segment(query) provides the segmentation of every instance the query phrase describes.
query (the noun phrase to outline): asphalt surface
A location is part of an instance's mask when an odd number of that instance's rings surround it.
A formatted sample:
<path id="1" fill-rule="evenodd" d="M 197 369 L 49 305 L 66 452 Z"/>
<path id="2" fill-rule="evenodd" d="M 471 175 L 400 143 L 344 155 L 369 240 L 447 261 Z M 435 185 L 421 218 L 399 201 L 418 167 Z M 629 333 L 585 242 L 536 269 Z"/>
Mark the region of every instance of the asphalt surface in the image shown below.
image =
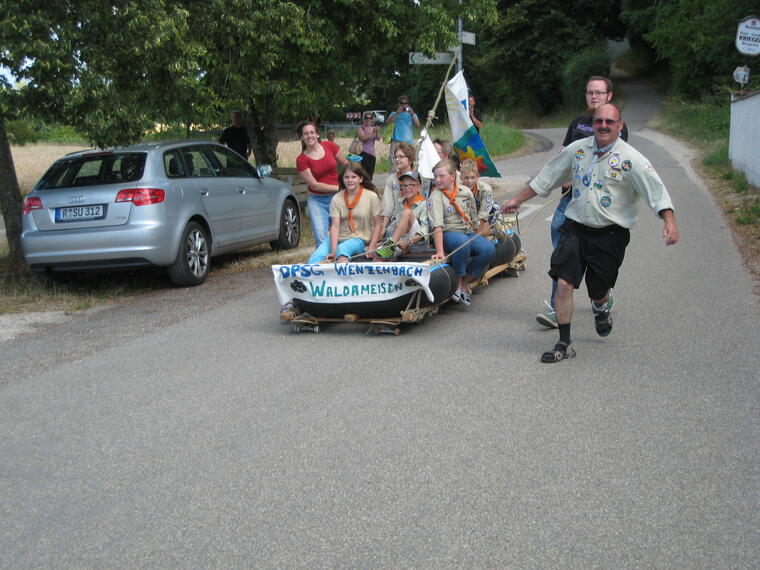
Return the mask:
<path id="1" fill-rule="evenodd" d="M 161 291 L 78 316 L 71 320 L 0 344 L 0 567 L 181 567 L 756 568 L 760 558 L 758 450 L 759 420 L 758 300 L 725 224 L 704 185 L 689 172 L 687 150 L 668 138 L 643 128 L 634 110 L 626 106 L 632 144 L 650 158 L 672 193 L 681 230 L 681 243 L 665 248 L 659 220 L 642 205 L 617 286 L 614 329 L 607 339 L 595 335 L 591 311 L 580 290 L 572 329 L 578 357 L 551 366 L 539 363 L 539 354 L 553 345 L 557 333 L 540 328 L 533 320 L 549 290 L 549 207 L 522 214 L 528 269 L 518 278 L 497 279 L 474 295 L 472 307 L 448 306 L 422 325 L 406 328 L 401 336 L 368 336 L 355 324 L 326 325 L 321 334 L 298 334 L 278 322 L 276 296 L 268 270 L 214 278 L 200 288 Z M 557 148 L 499 163 L 503 174 L 528 179 Z M 563 129 L 533 132 L 558 145 Z"/>

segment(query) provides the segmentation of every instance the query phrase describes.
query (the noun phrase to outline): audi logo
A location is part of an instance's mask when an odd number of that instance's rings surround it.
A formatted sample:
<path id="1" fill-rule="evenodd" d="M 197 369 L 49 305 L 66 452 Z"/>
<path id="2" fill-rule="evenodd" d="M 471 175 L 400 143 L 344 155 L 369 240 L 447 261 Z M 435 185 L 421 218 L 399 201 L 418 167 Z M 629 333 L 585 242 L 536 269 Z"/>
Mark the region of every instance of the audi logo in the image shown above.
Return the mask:
<path id="1" fill-rule="evenodd" d="M 73 195 L 68 197 L 68 203 L 72 204 L 83 203 L 84 203 L 85 199 L 86 198 L 82 195 Z"/>

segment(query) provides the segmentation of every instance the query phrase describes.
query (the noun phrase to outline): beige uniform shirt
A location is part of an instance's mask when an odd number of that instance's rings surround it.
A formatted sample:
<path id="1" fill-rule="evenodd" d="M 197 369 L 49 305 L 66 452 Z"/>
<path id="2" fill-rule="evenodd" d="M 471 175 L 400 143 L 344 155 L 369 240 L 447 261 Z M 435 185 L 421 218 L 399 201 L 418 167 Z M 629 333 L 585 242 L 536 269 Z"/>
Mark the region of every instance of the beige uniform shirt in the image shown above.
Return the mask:
<path id="1" fill-rule="evenodd" d="M 430 231 L 427 201 L 423 199 L 413 205 L 412 210 L 418 223 L 418 226 L 415 233 L 422 236 L 425 240 L 428 238 Z"/>
<path id="2" fill-rule="evenodd" d="M 382 202 L 382 207 L 381 216 L 395 219 L 403 208 L 401 203 L 403 199 L 400 190 L 400 184 L 396 174 L 391 172 L 387 177 L 383 193 Z"/>
<path id="3" fill-rule="evenodd" d="M 339 215 L 340 221 L 338 241 L 342 241 L 352 238 L 360 238 L 366 243 L 370 242 L 373 226 L 373 218 L 380 215 L 381 205 L 380 201 L 375 192 L 364 188 L 361 198 L 352 211 L 352 216 L 356 227 L 356 231 L 352 232 L 349 227 L 348 218 L 348 208 L 345 202 L 345 190 L 338 192 L 333 198 L 330 205 L 330 217 L 333 218 Z"/>
<path id="4" fill-rule="evenodd" d="M 494 205 L 493 198 L 493 189 L 489 184 L 479 179 L 477 186 L 477 195 L 475 195 L 477 210 L 478 214 L 477 215 L 478 220 L 482 220 L 488 222 L 491 209 Z"/>
<path id="5" fill-rule="evenodd" d="M 648 160 L 622 139 L 618 139 L 607 153 L 597 158 L 594 154 L 594 136 L 573 142 L 545 165 L 537 176 L 530 183 L 530 187 L 540 196 L 548 196 L 552 189 L 572 177 L 572 199 L 566 210 L 566 217 L 584 225 L 598 228 L 616 224 L 625 228 L 634 227 L 638 217 L 637 200 L 642 197 L 656 214 L 665 209 L 674 209 L 670 197 L 662 181 Z"/>
<path id="6" fill-rule="evenodd" d="M 428 215 L 431 228 L 439 227 L 443 227 L 444 231 L 462 231 L 468 233 L 472 233 L 473 229 L 464 222 L 454 206 L 450 203 L 448 198 L 442 191 L 435 189 L 431 193 L 427 203 L 428 205 Z M 477 212 L 475 204 L 475 200 L 469 188 L 459 184 L 457 194 L 455 198 L 463 212 L 474 222 L 477 218 Z"/>

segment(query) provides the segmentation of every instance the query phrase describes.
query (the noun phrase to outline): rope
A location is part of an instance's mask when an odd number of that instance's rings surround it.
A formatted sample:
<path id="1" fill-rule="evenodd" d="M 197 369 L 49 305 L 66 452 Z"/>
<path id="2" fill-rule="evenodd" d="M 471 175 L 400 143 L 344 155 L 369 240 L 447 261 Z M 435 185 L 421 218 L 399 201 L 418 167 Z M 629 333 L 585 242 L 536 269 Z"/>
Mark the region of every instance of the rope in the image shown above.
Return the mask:
<path id="1" fill-rule="evenodd" d="M 519 217 L 518 220 L 517 228 L 519 234 L 524 235 L 528 230 L 537 216 L 540 211 L 548 205 L 553 204 L 557 202 L 562 198 L 561 193 L 560 196 L 546 201 L 545 203 L 540 206 L 531 214 L 530 213 L 530 218 L 524 232 L 520 230 L 519 221 Z"/>

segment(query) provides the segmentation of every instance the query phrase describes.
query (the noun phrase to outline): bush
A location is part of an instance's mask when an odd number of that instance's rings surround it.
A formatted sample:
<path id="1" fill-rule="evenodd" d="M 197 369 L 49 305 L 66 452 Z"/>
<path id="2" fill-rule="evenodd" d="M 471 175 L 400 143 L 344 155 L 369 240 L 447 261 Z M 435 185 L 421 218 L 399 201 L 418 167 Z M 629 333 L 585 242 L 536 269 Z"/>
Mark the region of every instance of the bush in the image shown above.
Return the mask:
<path id="1" fill-rule="evenodd" d="M 39 131 L 34 124 L 22 119 L 10 120 L 5 125 L 9 143 L 15 145 L 23 145 L 29 143 L 36 143 L 40 138 Z"/>
<path id="2" fill-rule="evenodd" d="M 608 76 L 612 62 L 611 58 L 605 47 L 599 46 L 586 49 L 573 56 L 564 67 L 562 77 L 562 91 L 564 100 L 567 105 L 576 108 L 585 108 L 585 88 L 588 78 L 595 75 Z"/>

